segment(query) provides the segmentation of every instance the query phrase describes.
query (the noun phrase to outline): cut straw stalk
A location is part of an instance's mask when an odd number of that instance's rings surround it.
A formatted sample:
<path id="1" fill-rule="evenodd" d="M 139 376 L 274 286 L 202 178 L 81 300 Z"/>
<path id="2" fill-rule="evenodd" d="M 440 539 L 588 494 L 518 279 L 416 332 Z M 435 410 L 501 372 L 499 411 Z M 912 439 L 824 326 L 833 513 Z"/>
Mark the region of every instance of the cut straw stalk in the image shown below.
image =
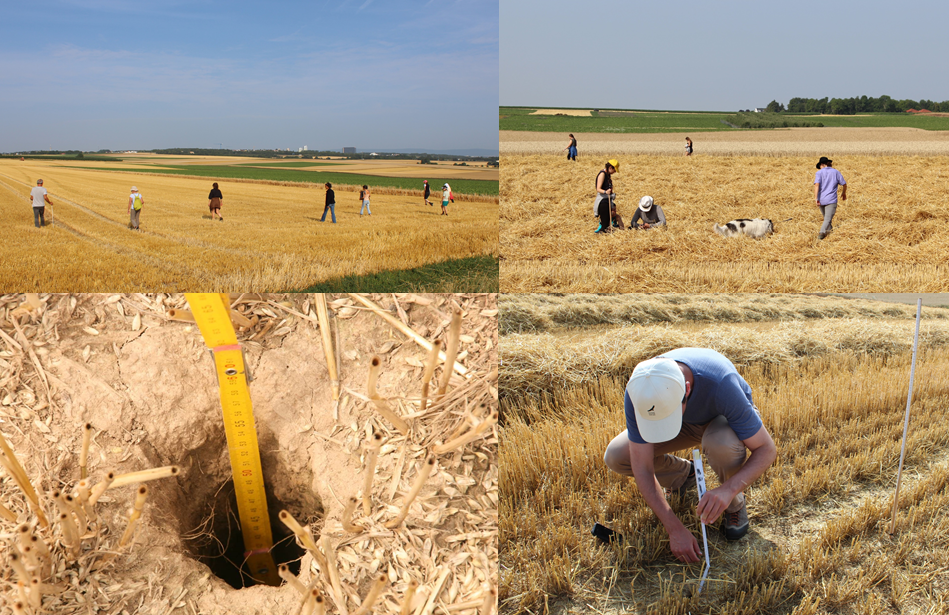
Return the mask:
<path id="1" fill-rule="evenodd" d="M 426 340 L 420 335 L 387 312 L 382 309 L 370 300 L 360 295 L 350 293 L 349 295 L 358 301 L 385 320 L 391 325 L 409 337 L 418 344 L 427 350 L 431 350 L 432 344 Z M 453 362 L 452 369 L 460 375 L 465 377 L 468 373 L 468 369 L 459 363 Z M 444 353 L 439 353 L 439 358 L 444 362 L 446 357 Z"/>
<path id="2" fill-rule="evenodd" d="M 25 494 L 28 502 L 34 513 L 43 527 L 48 527 L 49 523 L 40 505 L 38 497 L 29 479 L 6 440 L 6 439 L 0 431 L 0 462 Z"/>
<path id="3" fill-rule="evenodd" d="M 348 615 L 348 611 L 345 604 L 345 595 L 342 589 L 340 578 L 336 561 L 335 549 L 328 534 L 321 535 L 321 543 L 326 561 L 325 568 L 330 578 L 331 583 L 337 608 L 342 615 Z"/>
<path id="4" fill-rule="evenodd" d="M 444 444 L 438 445 L 432 449 L 435 454 L 443 454 L 447 452 L 464 446 L 484 436 L 485 432 L 497 424 L 499 414 L 495 411 L 490 417 L 484 420 L 469 431 Z"/>
<path id="5" fill-rule="evenodd" d="M 301 595 L 308 595 L 308 588 L 291 572 L 286 564 L 281 564 L 278 568 L 278 575 L 292 587 L 301 593 Z"/>
<path id="6" fill-rule="evenodd" d="M 479 613 L 479 615 L 492 615 L 497 601 L 497 588 L 493 587 L 488 588 L 485 594 Z"/>
<path id="7" fill-rule="evenodd" d="M 292 515 L 286 510 L 281 510 L 278 515 L 279 520 L 294 533 L 299 542 L 311 555 L 316 562 L 324 569 L 326 568 L 326 559 L 318 548 L 309 530 L 300 525 Z"/>
<path id="8" fill-rule="evenodd" d="M 143 484 L 139 488 L 137 492 L 133 508 L 131 512 L 128 525 L 120 541 L 119 546 L 121 547 L 126 545 L 132 537 L 136 523 L 141 516 L 144 506 L 148 491 L 147 486 Z"/>
<path id="9" fill-rule="evenodd" d="M 87 464 L 88 452 L 93 428 L 90 423 L 85 423 L 83 430 L 79 464 L 80 468 L 80 479 L 83 479 L 87 478 Z"/>
<path id="10" fill-rule="evenodd" d="M 331 333 L 329 318 L 325 294 L 321 293 L 315 293 L 314 298 L 321 334 L 322 341 L 332 388 L 333 400 L 338 400 L 340 388 Z"/>
<path id="11" fill-rule="evenodd" d="M 379 396 L 376 390 L 376 384 L 381 364 L 381 358 L 375 355 L 371 361 L 369 371 L 367 387 L 368 395 L 373 402 L 378 412 L 387 420 L 394 425 L 399 432 L 403 435 L 408 435 L 408 426 L 406 422 L 393 411 L 386 401 Z"/>
<path id="12" fill-rule="evenodd" d="M 411 489 L 405 500 L 402 508 L 398 516 L 384 525 L 388 528 L 392 529 L 401 525 L 408 513 L 409 508 L 414 500 L 420 492 L 424 484 L 434 469 L 436 460 L 434 455 L 429 455 L 425 462 L 421 466 Z"/>
<path id="13" fill-rule="evenodd" d="M 352 522 L 353 513 L 355 512 L 358 502 L 357 498 L 351 496 L 347 501 L 342 517 L 342 524 L 344 529 L 349 532 L 356 533 L 360 533 L 366 530 L 366 528 Z"/>
<path id="14" fill-rule="evenodd" d="M 409 615 L 414 597 L 419 585 L 418 581 L 416 579 L 412 578 L 409 583 L 405 594 L 403 598 L 403 602 L 400 611 L 400 615 Z"/>
<path id="15" fill-rule="evenodd" d="M 10 553 L 9 559 L 10 559 L 11 566 L 14 570 L 19 578 L 19 580 L 25 584 L 28 584 L 30 579 L 32 576 L 25 567 L 23 559 L 20 554 L 14 551 Z"/>
<path id="16" fill-rule="evenodd" d="M 428 355 L 426 362 L 422 380 L 422 385 L 420 411 L 424 411 L 427 406 L 430 384 L 436 366 L 438 361 L 438 357 L 441 347 L 441 339 L 436 339 L 433 343 Z"/>
<path id="17" fill-rule="evenodd" d="M 38 611 L 41 609 L 42 601 L 42 584 L 40 579 L 34 576 L 30 581 L 29 599 L 31 607 L 34 611 Z"/>
<path id="18" fill-rule="evenodd" d="M 372 585 L 363 602 L 354 615 L 368 615 L 381 594 L 387 583 L 387 576 L 384 574 L 378 574 L 374 580 Z"/>
<path id="19" fill-rule="evenodd" d="M 14 513 L 0 502 L 0 517 L 1 517 L 14 524 L 18 519 L 15 513 Z"/>
<path id="20" fill-rule="evenodd" d="M 371 489 L 374 477 L 376 463 L 383 438 L 378 432 L 374 432 L 368 448 L 366 466 L 363 485 L 362 496 L 363 510 L 364 516 L 370 516 L 371 512 Z"/>
<path id="21" fill-rule="evenodd" d="M 164 466 L 115 476 L 113 481 L 106 488 L 115 488 L 131 484 L 144 482 L 174 476 L 178 474 L 180 470 L 178 466 Z"/>
<path id="22" fill-rule="evenodd" d="M 453 312 L 448 334 L 447 347 L 445 353 L 446 357 L 445 362 L 449 365 L 455 362 L 457 356 L 459 343 L 462 314 L 461 309 L 455 309 Z M 439 397 L 443 396 L 447 390 L 450 379 L 452 374 L 451 370 L 446 369 L 442 374 L 437 395 Z"/>
<path id="23" fill-rule="evenodd" d="M 89 500 L 90 506 L 94 506 L 104 492 L 108 489 L 115 478 L 115 472 L 110 470 L 102 480 L 90 489 Z"/>
<path id="24" fill-rule="evenodd" d="M 74 556 L 78 555 L 80 544 L 78 535 L 78 531 L 69 513 L 61 512 L 58 518 L 61 528 L 62 540 L 64 545 Z"/>

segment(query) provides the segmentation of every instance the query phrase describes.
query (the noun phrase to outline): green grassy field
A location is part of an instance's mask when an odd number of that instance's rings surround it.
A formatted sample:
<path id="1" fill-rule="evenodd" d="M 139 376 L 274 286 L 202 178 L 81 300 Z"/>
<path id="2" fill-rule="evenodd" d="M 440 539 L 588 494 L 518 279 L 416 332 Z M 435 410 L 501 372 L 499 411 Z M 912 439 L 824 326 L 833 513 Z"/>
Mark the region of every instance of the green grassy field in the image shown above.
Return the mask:
<path id="1" fill-rule="evenodd" d="M 327 182 L 343 185 L 368 185 L 372 188 L 383 187 L 420 191 L 422 180 L 415 178 L 389 177 L 347 173 L 335 173 L 290 169 L 278 169 L 217 165 L 157 165 L 153 168 L 147 169 L 88 167 L 75 167 L 101 171 L 118 171 L 235 179 L 252 179 L 269 181 L 306 182 L 320 184 Z M 429 181 L 430 185 L 438 187 L 446 181 L 450 184 L 454 193 L 463 194 L 495 196 L 499 195 L 499 182 L 486 180 L 449 179 L 439 178 L 433 174 Z"/>
<path id="2" fill-rule="evenodd" d="M 475 292 L 499 292 L 499 258 L 490 255 L 485 256 L 457 259 L 406 270 L 387 271 L 363 276 L 348 276 L 327 281 L 298 292 L 427 292 L 450 293 Z"/>
<path id="3" fill-rule="evenodd" d="M 929 130 L 949 130 L 949 117 L 938 117 L 900 113 L 880 113 L 852 116 L 834 116 L 807 114 L 742 114 L 719 112 L 645 111 L 630 110 L 621 112 L 629 115 L 609 116 L 610 110 L 603 110 L 594 117 L 584 117 L 561 115 L 532 115 L 533 111 L 542 107 L 499 107 L 499 129 L 517 131 L 604 133 L 651 133 L 697 131 L 736 131 L 727 122 L 740 126 L 746 119 L 754 118 L 767 129 L 773 121 L 780 128 L 785 121 L 790 125 L 821 124 L 826 127 L 908 127 Z"/>

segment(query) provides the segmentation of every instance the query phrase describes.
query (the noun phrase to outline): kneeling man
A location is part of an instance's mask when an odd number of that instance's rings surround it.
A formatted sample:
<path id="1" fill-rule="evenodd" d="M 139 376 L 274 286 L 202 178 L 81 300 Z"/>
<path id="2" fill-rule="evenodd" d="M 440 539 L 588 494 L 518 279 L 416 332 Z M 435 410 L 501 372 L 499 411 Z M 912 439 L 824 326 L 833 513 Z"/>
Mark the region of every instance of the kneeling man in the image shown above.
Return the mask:
<path id="1" fill-rule="evenodd" d="M 636 366 L 626 388 L 625 409 L 627 429 L 612 439 L 603 459 L 612 471 L 635 478 L 638 489 L 669 534 L 671 551 L 682 562 L 698 562 L 702 553 L 697 540 L 675 515 L 664 496 L 662 488 L 683 493 L 694 480 L 693 462 L 673 455 L 673 451 L 700 446 L 721 482 L 719 487 L 707 491 L 698 504 L 697 513 L 704 524 L 712 523 L 724 513 L 723 531 L 728 540 L 738 540 L 748 532 L 748 516 L 743 491 L 773 463 L 776 457 L 776 448 L 753 403 L 751 389 L 730 361 L 718 352 L 709 349 L 681 348 L 642 362 Z"/>

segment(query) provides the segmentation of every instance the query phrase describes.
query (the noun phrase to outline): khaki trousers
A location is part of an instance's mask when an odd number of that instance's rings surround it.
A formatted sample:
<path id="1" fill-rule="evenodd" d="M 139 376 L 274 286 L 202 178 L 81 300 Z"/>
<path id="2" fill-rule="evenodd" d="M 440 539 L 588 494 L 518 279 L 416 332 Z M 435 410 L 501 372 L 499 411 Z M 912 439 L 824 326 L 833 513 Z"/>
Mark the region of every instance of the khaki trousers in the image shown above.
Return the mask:
<path id="1" fill-rule="evenodd" d="M 684 484 L 688 477 L 690 461 L 671 454 L 675 451 L 700 446 L 713 470 L 722 483 L 734 475 L 744 464 L 746 457 L 746 447 L 729 426 L 725 416 L 720 416 L 705 425 L 682 424 L 682 429 L 677 437 L 667 442 L 654 444 L 655 457 L 654 462 L 655 475 L 660 485 L 668 490 L 676 490 Z M 629 455 L 629 440 L 625 429 L 609 443 L 603 459 L 610 470 L 624 476 L 633 476 Z M 739 493 L 728 506 L 727 511 L 733 512 L 739 509 L 744 501 L 744 493 Z"/>

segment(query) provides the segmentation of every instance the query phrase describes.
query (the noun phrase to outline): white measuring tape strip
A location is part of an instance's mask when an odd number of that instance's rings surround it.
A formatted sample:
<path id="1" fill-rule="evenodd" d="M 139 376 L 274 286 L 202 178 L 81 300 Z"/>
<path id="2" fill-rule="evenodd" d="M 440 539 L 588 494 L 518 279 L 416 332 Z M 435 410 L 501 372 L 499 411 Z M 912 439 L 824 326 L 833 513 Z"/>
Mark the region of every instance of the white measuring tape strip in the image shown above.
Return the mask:
<path id="1" fill-rule="evenodd" d="M 693 449 L 693 457 L 698 495 L 700 502 L 706 491 L 706 483 L 704 473 L 704 468 L 702 462 L 701 454 L 699 449 Z M 705 558 L 705 567 L 701 577 L 698 592 L 700 593 L 710 570 L 710 561 L 707 537 L 706 527 L 704 523 L 701 524 Z"/>

